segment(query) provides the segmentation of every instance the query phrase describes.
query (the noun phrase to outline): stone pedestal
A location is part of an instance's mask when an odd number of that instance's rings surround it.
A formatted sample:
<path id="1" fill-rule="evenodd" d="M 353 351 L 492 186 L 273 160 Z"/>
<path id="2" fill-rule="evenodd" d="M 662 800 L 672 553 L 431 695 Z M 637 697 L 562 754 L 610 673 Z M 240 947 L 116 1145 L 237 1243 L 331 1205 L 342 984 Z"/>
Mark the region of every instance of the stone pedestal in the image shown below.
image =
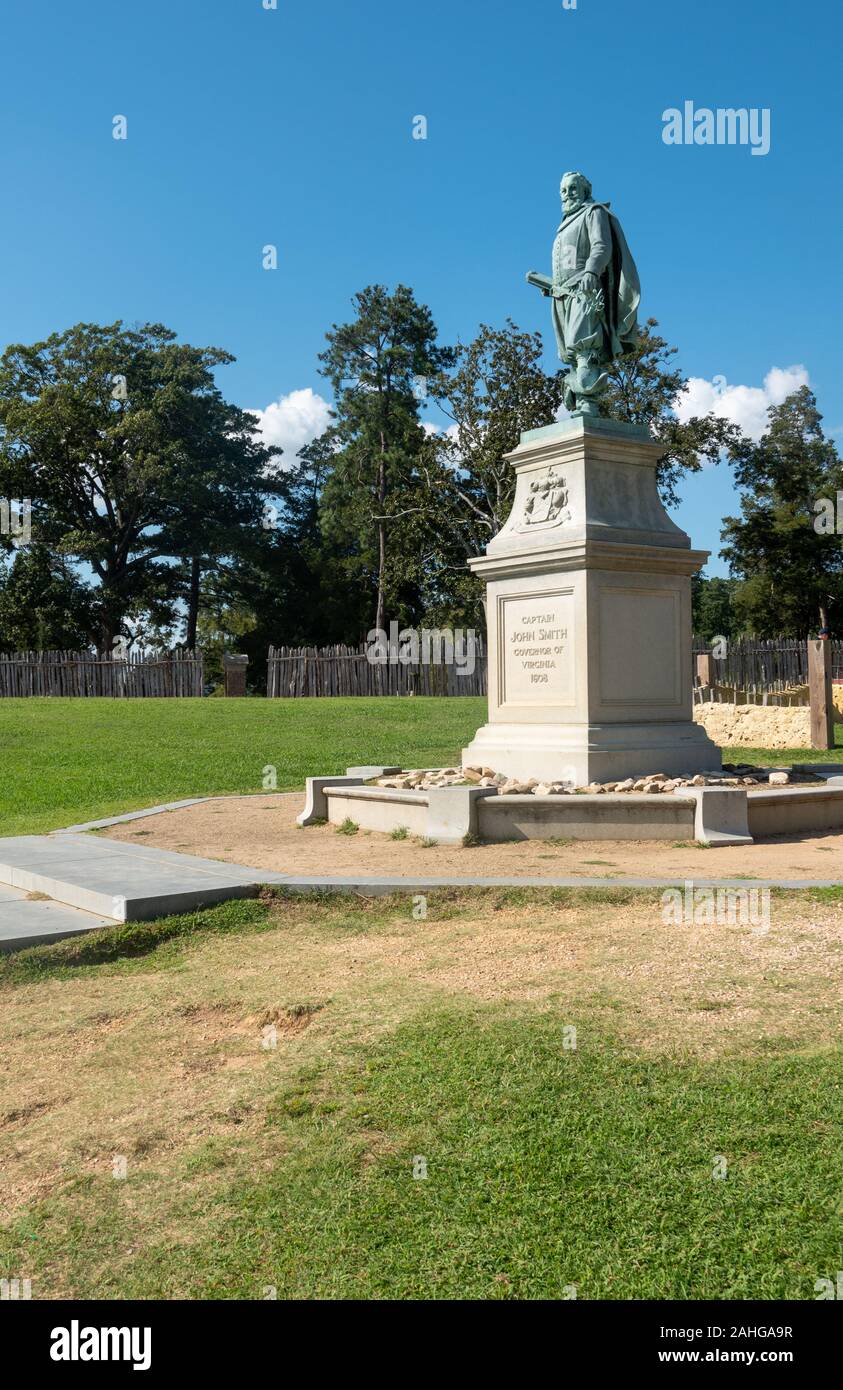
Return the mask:
<path id="1" fill-rule="evenodd" d="M 657 494 L 655 469 L 662 452 L 645 428 L 592 417 L 579 417 L 525 433 L 509 458 L 518 477 L 509 521 L 470 568 L 486 581 L 489 648 L 489 720 L 463 754 L 463 766 L 487 766 L 514 777 L 583 784 L 659 772 L 669 775 L 721 769 L 720 751 L 692 720 L 691 575 L 701 568 L 709 553 L 691 550 L 689 537 L 669 518 Z"/>

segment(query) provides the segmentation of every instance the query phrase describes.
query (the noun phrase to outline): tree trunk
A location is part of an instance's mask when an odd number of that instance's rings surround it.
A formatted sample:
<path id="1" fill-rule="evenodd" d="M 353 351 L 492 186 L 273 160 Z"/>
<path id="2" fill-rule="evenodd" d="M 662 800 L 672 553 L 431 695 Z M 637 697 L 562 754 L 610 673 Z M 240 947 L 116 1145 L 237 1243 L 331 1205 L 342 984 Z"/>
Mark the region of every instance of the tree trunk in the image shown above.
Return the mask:
<path id="1" fill-rule="evenodd" d="M 201 571 L 201 562 L 199 557 L 194 556 L 191 560 L 191 568 L 188 595 L 188 601 L 186 631 L 186 646 L 190 651 L 196 648 Z"/>
<path id="2" fill-rule="evenodd" d="M 125 571 L 119 557 L 111 555 L 100 572 L 100 598 L 101 608 L 99 647 L 100 655 L 110 659 L 114 656 L 114 641 L 120 634 L 123 621 L 128 606 L 124 598 L 123 589 Z"/>
<path id="3" fill-rule="evenodd" d="M 100 634 L 99 654 L 104 657 L 109 658 L 113 655 L 114 640 L 119 630 L 119 622 L 110 611 L 106 611 L 102 620 Z"/>
<path id="4" fill-rule="evenodd" d="M 828 610 L 827 601 L 820 600 L 818 603 L 820 626 L 820 631 L 828 631 Z"/>
<path id="5" fill-rule="evenodd" d="M 378 527 L 379 564 L 378 571 L 378 584 L 375 625 L 376 629 L 385 629 L 385 595 L 384 580 L 385 558 L 385 536 L 384 521 L 379 521 Z"/>
<path id="6" fill-rule="evenodd" d="M 383 518 L 386 496 L 385 439 L 381 432 L 381 450 L 378 474 L 378 498 L 380 518 L 378 522 L 378 585 L 375 628 L 385 630 L 385 576 L 386 554 L 386 524 Z"/>

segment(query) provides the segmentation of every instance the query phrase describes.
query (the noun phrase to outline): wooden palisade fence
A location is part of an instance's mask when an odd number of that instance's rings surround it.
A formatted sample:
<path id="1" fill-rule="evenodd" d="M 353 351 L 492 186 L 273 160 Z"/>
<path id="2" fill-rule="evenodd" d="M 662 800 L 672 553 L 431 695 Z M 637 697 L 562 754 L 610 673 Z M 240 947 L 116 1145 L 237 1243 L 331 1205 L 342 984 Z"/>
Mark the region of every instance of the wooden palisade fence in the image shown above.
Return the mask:
<path id="1" fill-rule="evenodd" d="M 0 697 L 51 696 L 134 698 L 202 696 L 204 692 L 203 659 L 201 652 L 175 650 L 158 654 L 132 653 L 125 659 L 113 659 L 88 652 L 68 652 L 56 651 L 0 653 Z"/>
<path id="2" fill-rule="evenodd" d="M 743 638 L 727 641 L 723 655 L 717 655 L 718 647 L 695 637 L 693 643 L 695 670 L 695 699 L 737 700 L 742 703 L 808 703 L 807 689 L 809 682 L 808 639 L 777 638 L 773 639 Z M 830 640 L 832 677 L 843 678 L 843 640 Z M 710 656 L 711 683 L 701 688 L 697 680 L 697 656 Z"/>
<path id="3" fill-rule="evenodd" d="M 430 664 L 373 663 L 367 657 L 365 645 L 358 648 L 340 645 L 320 648 L 269 647 L 267 693 L 271 697 L 414 695 L 427 696 L 444 695 L 455 696 L 486 695 L 486 657 L 485 640 L 478 634 L 474 647 L 474 668 L 440 660 Z"/>
<path id="4" fill-rule="evenodd" d="M 316 648 L 269 647 L 267 692 L 270 697 L 409 695 L 485 695 L 487 691 L 487 658 L 484 638 L 477 634 L 474 672 L 462 674 L 455 664 L 379 664 L 368 661 L 365 647 L 335 646 Z M 697 637 L 692 641 L 695 670 L 695 698 L 732 698 L 735 692 L 746 702 L 807 703 L 808 667 L 807 641 L 802 639 L 769 639 L 743 638 L 727 642 L 725 655 L 712 659 L 712 688 L 704 693 L 696 683 L 696 656 L 712 652 L 712 645 Z M 843 678 L 843 640 L 831 641 L 833 676 Z M 805 686 L 805 695 L 785 694 Z"/>
<path id="5" fill-rule="evenodd" d="M 432 663 L 373 663 L 368 660 L 365 647 L 335 646 L 316 648 L 269 647 L 267 692 L 270 697 L 410 695 L 485 695 L 487 691 L 487 657 L 484 637 L 476 635 L 473 668 L 443 659 L 440 651 Z M 164 653 L 133 653 L 126 659 L 116 660 L 89 652 L 26 652 L 0 653 L 0 697 L 59 696 L 132 698 L 155 697 L 199 697 L 205 692 L 202 652 L 176 650 Z M 712 652 L 712 645 L 697 638 L 693 639 L 695 699 L 732 699 L 735 693 L 745 702 L 807 702 L 807 694 L 787 693 L 808 687 L 808 641 L 796 639 L 739 639 L 728 642 L 724 656 L 711 659 L 711 688 L 701 688 L 696 675 L 696 657 Z M 843 640 L 830 641 L 833 678 L 843 678 Z"/>

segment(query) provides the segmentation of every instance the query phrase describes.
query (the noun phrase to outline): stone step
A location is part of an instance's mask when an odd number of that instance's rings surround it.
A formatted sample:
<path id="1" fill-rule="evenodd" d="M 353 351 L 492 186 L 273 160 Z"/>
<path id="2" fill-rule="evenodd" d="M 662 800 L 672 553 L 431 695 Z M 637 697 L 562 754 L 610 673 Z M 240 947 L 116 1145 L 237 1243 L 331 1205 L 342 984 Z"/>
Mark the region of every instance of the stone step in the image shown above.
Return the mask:
<path id="1" fill-rule="evenodd" d="M 84 834 L 0 838 L 0 883 L 27 892 L 38 891 L 63 904 L 115 921 L 139 921 L 181 912 L 234 898 L 255 896 L 262 884 L 286 881 L 284 875 L 139 845 L 132 845 Z"/>
<path id="2" fill-rule="evenodd" d="M 114 919 L 80 910 L 52 900 L 32 899 L 22 890 L 0 884 L 0 952 L 15 951 L 91 931 L 101 927 L 118 925 Z"/>

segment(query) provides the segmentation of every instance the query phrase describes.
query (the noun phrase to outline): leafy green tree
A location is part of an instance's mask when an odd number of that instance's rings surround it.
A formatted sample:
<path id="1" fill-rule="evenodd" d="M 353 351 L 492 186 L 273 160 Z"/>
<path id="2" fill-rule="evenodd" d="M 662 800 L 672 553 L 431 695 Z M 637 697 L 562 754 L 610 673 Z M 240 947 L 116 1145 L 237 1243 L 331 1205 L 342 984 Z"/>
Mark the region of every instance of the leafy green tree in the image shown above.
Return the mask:
<path id="1" fill-rule="evenodd" d="M 200 605 L 197 635 L 204 659 L 203 670 L 205 680 L 219 688 L 224 684 L 224 654 L 234 652 L 248 655 L 250 659 L 247 671 L 247 681 L 249 689 L 266 685 L 266 645 L 255 646 L 254 636 L 258 623 L 257 613 L 251 607 L 239 605 L 211 604 L 204 595 Z"/>
<path id="2" fill-rule="evenodd" d="M 82 583 L 65 560 L 51 555 L 46 546 L 33 544 L 0 561 L 0 651 L 35 650 L 86 650 L 94 638 L 98 628 L 96 605 L 90 588 Z"/>
<path id="3" fill-rule="evenodd" d="M 737 581 L 718 576 L 708 577 L 703 574 L 692 576 L 692 605 L 694 634 L 709 643 L 716 637 L 734 638 L 738 635 L 733 602 Z"/>
<path id="4" fill-rule="evenodd" d="M 361 581 L 359 537 L 337 528 L 337 535 L 329 539 L 322 531 L 321 497 L 335 462 L 336 442 L 330 431 L 301 450 L 281 477 L 284 491 L 269 516 L 270 525 L 233 556 L 220 561 L 202 577 L 198 637 L 208 659 L 206 666 L 212 679 L 216 673 L 214 652 L 234 647 L 250 656 L 249 687 L 262 688 L 265 678 L 268 645 L 317 646 L 345 642 L 356 643 L 371 624 L 373 590 Z"/>
<path id="5" fill-rule="evenodd" d="M 548 375 L 542 367 L 542 335 L 523 331 L 508 318 L 501 329 L 482 324 L 471 343 L 458 347 L 453 371 L 441 381 L 440 409 L 454 423 L 440 441 L 439 472 L 429 477 L 429 506 L 438 508 L 443 517 L 442 538 L 451 541 L 452 556 L 464 569 L 466 557 L 479 554 L 505 522 L 513 504 L 515 477 L 505 455 L 515 448 L 523 431 L 552 423 L 562 402 L 562 372 Z"/>
<path id="6" fill-rule="evenodd" d="M 257 436 L 257 420 L 224 401 L 213 378 L 214 369 L 233 360 L 224 350 L 177 344 L 173 331 L 155 324 L 129 330 L 119 322 L 108 326 L 82 324 L 33 345 L 11 345 L 0 359 L 0 494 L 31 497 L 35 534 L 54 554 L 88 564 L 96 577 L 101 649 L 110 651 L 115 635 L 126 630 L 127 616 L 149 605 L 169 605 L 170 612 L 185 589 L 184 565 L 198 560 L 199 569 L 233 545 L 243 527 L 259 526 L 264 493 L 273 487 L 264 476 L 277 450 L 265 447 Z"/>
<path id="7" fill-rule="evenodd" d="M 736 470 L 736 481 L 743 492 L 740 517 L 726 517 L 721 535 L 726 543 L 721 553 L 740 582 L 733 597 L 739 624 L 763 637 L 786 633 L 805 637 L 818 626 L 828 630 L 832 611 L 838 613 L 843 599 L 843 539 L 836 529 L 835 504 L 838 491 L 843 489 L 843 467 L 833 442 L 825 437 L 815 395 L 803 385 L 780 405 L 769 408 L 769 426 L 757 444 L 748 444 Z"/>
<path id="8" fill-rule="evenodd" d="M 643 325 L 639 341 L 634 350 L 620 357 L 610 372 L 609 386 L 603 404 L 604 411 L 611 418 L 648 425 L 655 439 L 665 446 L 666 452 L 658 467 L 659 488 L 666 506 L 675 505 L 679 499 L 677 487 L 683 473 L 699 471 L 705 462 L 714 464 L 725 458 L 735 461 L 740 460 L 744 437 L 738 426 L 711 413 L 682 422 L 675 417 L 674 406 L 688 380 L 672 360 L 678 350 L 656 333 L 658 321 L 652 317 Z"/>

